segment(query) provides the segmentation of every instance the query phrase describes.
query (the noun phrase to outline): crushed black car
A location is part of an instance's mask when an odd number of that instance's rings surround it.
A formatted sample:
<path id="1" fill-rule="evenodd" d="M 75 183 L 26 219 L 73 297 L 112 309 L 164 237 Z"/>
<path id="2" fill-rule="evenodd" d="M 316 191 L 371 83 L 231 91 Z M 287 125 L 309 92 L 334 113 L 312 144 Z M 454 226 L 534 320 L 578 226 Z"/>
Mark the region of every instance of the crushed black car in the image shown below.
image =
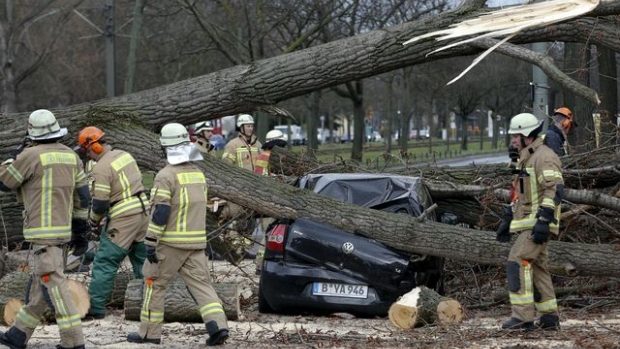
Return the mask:
<path id="1" fill-rule="evenodd" d="M 338 229 L 330 225 L 304 219 L 293 220 L 277 220 L 267 228 L 265 256 L 261 270 L 259 290 L 259 311 L 279 313 L 323 313 L 346 312 L 361 316 L 384 316 L 392 303 L 400 296 L 418 285 L 425 285 L 442 293 L 444 258 L 417 255 L 395 249 L 375 240 Z M 299 181 L 300 187 L 337 200 L 369 208 L 413 216 L 418 216 L 432 205 L 431 197 L 420 178 L 385 174 L 338 174 L 309 174 Z M 431 212 L 426 219 L 436 220 L 435 214 Z"/>

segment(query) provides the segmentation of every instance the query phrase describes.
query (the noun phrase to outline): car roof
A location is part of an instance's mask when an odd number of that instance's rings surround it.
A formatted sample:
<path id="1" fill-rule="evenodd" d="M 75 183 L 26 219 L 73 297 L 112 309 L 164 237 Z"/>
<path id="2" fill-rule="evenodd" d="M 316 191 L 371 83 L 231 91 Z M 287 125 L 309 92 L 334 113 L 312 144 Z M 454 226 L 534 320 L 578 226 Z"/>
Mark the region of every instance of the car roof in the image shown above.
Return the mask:
<path id="1" fill-rule="evenodd" d="M 365 207 L 374 207 L 388 202 L 406 199 L 410 201 L 413 206 L 417 206 L 416 210 L 421 206 L 426 207 L 430 206 L 431 200 L 421 178 L 417 177 L 388 174 L 350 173 L 329 173 L 325 174 L 310 174 L 300 178 L 299 187 L 309 189 L 319 194 L 341 201 Z"/>

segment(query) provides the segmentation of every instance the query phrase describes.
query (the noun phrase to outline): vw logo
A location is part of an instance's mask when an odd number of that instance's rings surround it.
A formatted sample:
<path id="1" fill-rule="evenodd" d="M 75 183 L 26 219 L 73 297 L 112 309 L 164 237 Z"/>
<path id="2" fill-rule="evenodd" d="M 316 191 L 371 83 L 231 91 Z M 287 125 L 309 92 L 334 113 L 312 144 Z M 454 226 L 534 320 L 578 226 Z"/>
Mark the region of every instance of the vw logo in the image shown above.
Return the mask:
<path id="1" fill-rule="evenodd" d="M 355 249 L 354 245 L 350 242 L 345 242 L 342 246 L 342 250 L 344 254 L 351 254 L 354 250 Z"/>

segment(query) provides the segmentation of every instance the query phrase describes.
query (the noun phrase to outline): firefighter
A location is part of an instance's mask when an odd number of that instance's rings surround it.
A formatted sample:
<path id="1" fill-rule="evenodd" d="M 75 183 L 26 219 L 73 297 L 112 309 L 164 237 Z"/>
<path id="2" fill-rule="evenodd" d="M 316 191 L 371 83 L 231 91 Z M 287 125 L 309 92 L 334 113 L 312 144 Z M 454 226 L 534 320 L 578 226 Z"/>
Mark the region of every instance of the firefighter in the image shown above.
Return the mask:
<path id="1" fill-rule="evenodd" d="M 195 128 L 195 133 L 196 141 L 195 143 L 197 147 L 202 153 L 207 154 L 214 150 L 214 146 L 209 142 L 210 138 L 213 136 L 213 132 L 214 128 L 211 121 L 208 120 L 198 123 Z"/>
<path id="2" fill-rule="evenodd" d="M 80 165 L 79 157 L 69 148 L 57 142 L 67 133 L 67 128 L 61 128 L 52 112 L 42 109 L 30 114 L 28 121 L 28 135 L 33 144 L 18 154 L 14 160 L 7 160 L 0 167 L 0 189 L 4 191 L 16 190 L 23 200 L 24 208 L 24 239 L 33 245 L 34 255 L 32 281 L 26 295 L 26 305 L 22 306 L 17 315 L 14 325 L 5 333 L 0 332 L 0 343 L 12 348 L 24 348 L 48 307 L 54 307 L 61 343 L 57 348 L 84 348 L 84 337 L 79 313 L 67 287 L 67 281 L 63 271 L 63 244 L 68 243 L 74 254 L 79 255 L 85 252 L 87 244 L 85 237 L 78 234 L 72 234 L 71 227 L 72 206 L 76 205 L 86 209 L 90 199 L 86 177 Z M 79 201 L 74 203 L 74 190 L 78 193 Z"/>
<path id="3" fill-rule="evenodd" d="M 566 150 L 567 146 L 566 139 L 572 128 L 577 126 L 574 120 L 572 111 L 566 107 L 562 107 L 555 110 L 551 119 L 553 122 L 547 129 L 543 143 L 553 150 L 558 156 L 562 156 L 566 155 Z"/>
<path id="4" fill-rule="evenodd" d="M 142 182 L 142 175 L 134 158 L 128 153 L 122 150 L 114 149 L 106 141 L 104 132 L 97 127 L 89 126 L 79 131 L 78 142 L 86 156 L 96 162 L 91 173 L 93 181 L 91 185 L 92 203 L 89 214 L 89 223 L 98 236 L 100 242 L 92 268 L 92 278 L 89 286 L 90 304 L 89 317 L 100 319 L 105 317 L 105 307 L 111 294 L 118 269 L 125 257 L 129 257 L 136 278 L 142 278 L 142 268 L 146 255 L 143 241 L 148 224 L 147 210 L 149 203 Z"/>
<path id="5" fill-rule="evenodd" d="M 284 148 L 287 146 L 286 138 L 281 130 L 270 130 L 266 135 L 265 143 L 262 147 L 262 152 L 258 155 L 254 169 L 254 173 L 260 175 L 270 175 L 269 162 L 270 157 L 272 149 L 276 146 Z"/>
<path id="6" fill-rule="evenodd" d="M 254 172 L 257 164 L 257 159 L 262 145 L 254 133 L 254 120 L 252 116 L 247 114 L 240 114 L 237 119 L 236 126 L 239 133 L 237 137 L 228 142 L 225 147 L 223 155 L 224 160 L 238 167 Z M 234 263 L 245 255 L 245 250 L 250 247 L 252 241 L 243 237 L 243 233 L 250 229 L 254 225 L 254 220 L 248 221 L 247 218 L 250 214 L 241 206 L 231 202 L 227 202 L 223 206 L 219 215 L 219 221 L 222 223 L 231 220 L 230 228 L 225 234 L 224 239 L 230 242 L 231 250 L 228 254 Z"/>
<path id="7" fill-rule="evenodd" d="M 263 176 L 268 176 L 272 174 L 269 167 L 269 162 L 272 149 L 276 146 L 282 147 L 283 148 L 287 146 L 286 138 L 281 130 L 271 130 L 266 135 L 265 143 L 262 147 L 262 151 L 259 155 L 256 162 L 254 173 Z M 265 234 L 269 225 L 275 220 L 270 217 L 264 217 L 260 219 L 260 226 L 263 233 L 261 237 L 257 253 L 255 258 L 256 272 L 257 275 L 261 273 L 265 249 Z"/>
<path id="8" fill-rule="evenodd" d="M 254 133 L 254 121 L 252 116 L 247 114 L 240 114 L 236 123 L 239 134 L 238 136 L 227 143 L 224 150 L 223 159 L 237 166 L 254 172 L 257 158 L 261 148 L 261 144 Z"/>
<path id="9" fill-rule="evenodd" d="M 203 158 L 194 154 L 187 130 L 183 125 L 176 123 L 169 123 L 162 128 L 160 141 L 166 152 L 168 165 L 156 175 L 152 192 L 153 208 L 146 238 L 147 260 L 143 270 L 145 277 L 144 293 L 139 332 L 128 333 L 127 341 L 137 343 L 161 343 L 162 324 L 164 317 L 164 298 L 168 283 L 180 274 L 197 304 L 209 335 L 206 345 L 220 345 L 229 337 L 227 321 L 222 304 L 210 282 L 210 278 L 205 251 L 207 239 L 206 229 L 207 189 L 204 173 L 191 162 Z"/>
<path id="10" fill-rule="evenodd" d="M 559 157 L 548 147 L 544 145 L 542 137 L 538 137 L 542 129 L 542 123 L 533 114 L 523 113 L 513 117 L 510 124 L 511 145 L 520 151 L 517 167 L 519 173 L 515 175 L 515 192 L 509 213 L 497 233 L 497 240 L 501 242 L 510 242 L 510 233 L 519 234 L 510 251 L 506 267 L 509 295 L 512 308 L 512 317 L 503 324 L 501 328 L 511 330 L 530 330 L 537 328 L 553 330 L 559 329 L 558 307 L 548 267 L 548 253 L 547 244 L 551 234 L 557 235 L 559 231 L 560 203 L 563 195 L 563 181 Z M 533 323 L 537 310 L 540 315 L 539 322 Z"/>

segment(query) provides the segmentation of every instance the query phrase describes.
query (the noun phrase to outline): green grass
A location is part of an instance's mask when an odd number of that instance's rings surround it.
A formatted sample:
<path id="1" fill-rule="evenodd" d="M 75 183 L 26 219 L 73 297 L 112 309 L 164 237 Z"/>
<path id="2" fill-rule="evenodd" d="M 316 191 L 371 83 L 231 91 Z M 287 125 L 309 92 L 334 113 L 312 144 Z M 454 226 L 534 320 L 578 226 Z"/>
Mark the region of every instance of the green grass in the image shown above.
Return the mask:
<path id="1" fill-rule="evenodd" d="M 505 151 L 501 144 L 498 149 L 493 149 L 491 140 L 487 140 L 483 143 L 483 147 L 481 150 L 479 139 L 474 139 L 468 143 L 468 151 L 461 150 L 461 145 L 452 141 L 448 144 L 438 139 L 433 139 L 431 151 L 428 140 L 420 141 L 410 141 L 408 144 L 408 150 L 406 156 L 401 156 L 398 144 L 392 143 L 392 150 L 390 154 L 386 154 L 385 149 L 385 144 L 382 142 L 368 143 L 364 144 L 363 159 L 363 163 L 368 166 L 377 167 L 383 167 L 387 165 L 409 164 L 413 164 L 417 162 L 426 162 L 466 156 L 472 155 L 492 153 L 500 153 Z M 352 143 L 345 144 L 331 144 L 321 145 L 316 155 L 318 160 L 323 163 L 330 163 L 344 160 L 348 162 L 351 158 Z M 293 151 L 298 152 L 306 151 L 306 147 L 293 147 Z"/>

